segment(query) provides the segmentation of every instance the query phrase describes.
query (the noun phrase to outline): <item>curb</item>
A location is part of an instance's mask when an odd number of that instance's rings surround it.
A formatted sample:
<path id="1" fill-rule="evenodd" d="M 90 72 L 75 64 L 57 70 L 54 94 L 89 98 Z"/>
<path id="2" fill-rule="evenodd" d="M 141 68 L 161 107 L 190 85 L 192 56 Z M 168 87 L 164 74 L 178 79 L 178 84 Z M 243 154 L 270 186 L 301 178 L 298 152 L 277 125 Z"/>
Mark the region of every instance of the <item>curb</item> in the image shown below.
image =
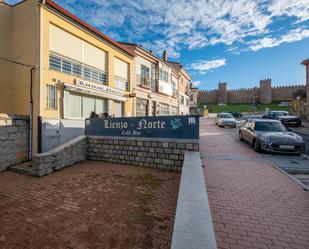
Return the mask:
<path id="1" fill-rule="evenodd" d="M 309 187 L 302 183 L 301 181 L 294 177 L 290 174 L 285 171 L 274 164 L 263 157 L 262 158 L 263 160 L 268 163 L 276 169 L 280 171 L 282 173 L 288 177 L 303 188 L 303 190 L 308 191 L 309 191 Z"/>

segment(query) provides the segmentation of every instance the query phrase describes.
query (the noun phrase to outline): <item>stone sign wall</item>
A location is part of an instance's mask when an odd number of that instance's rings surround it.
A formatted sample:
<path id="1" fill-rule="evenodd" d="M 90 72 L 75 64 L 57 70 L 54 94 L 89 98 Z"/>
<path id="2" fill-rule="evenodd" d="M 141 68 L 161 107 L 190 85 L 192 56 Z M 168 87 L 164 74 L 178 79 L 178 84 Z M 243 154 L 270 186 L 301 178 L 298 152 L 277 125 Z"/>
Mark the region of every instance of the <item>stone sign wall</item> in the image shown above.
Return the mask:
<path id="1" fill-rule="evenodd" d="M 115 163 L 165 169 L 177 170 L 181 169 L 183 163 L 185 151 L 199 151 L 199 139 L 185 139 L 139 138 L 103 137 L 88 136 L 87 160 L 96 160 Z"/>
<path id="2" fill-rule="evenodd" d="M 2 113 L 0 116 L 1 121 L 0 130 L 0 171 L 4 171 L 10 166 L 27 160 L 28 146 L 28 136 L 29 118 L 25 116 L 20 116 L 16 115 L 8 116 Z"/>
<path id="3" fill-rule="evenodd" d="M 199 116 L 195 115 L 185 115 L 183 116 L 178 115 L 174 116 L 158 116 L 136 117 L 114 118 L 98 118 L 86 119 L 85 130 L 85 135 L 96 136 L 105 136 L 128 137 L 142 137 L 187 139 L 199 139 Z"/>

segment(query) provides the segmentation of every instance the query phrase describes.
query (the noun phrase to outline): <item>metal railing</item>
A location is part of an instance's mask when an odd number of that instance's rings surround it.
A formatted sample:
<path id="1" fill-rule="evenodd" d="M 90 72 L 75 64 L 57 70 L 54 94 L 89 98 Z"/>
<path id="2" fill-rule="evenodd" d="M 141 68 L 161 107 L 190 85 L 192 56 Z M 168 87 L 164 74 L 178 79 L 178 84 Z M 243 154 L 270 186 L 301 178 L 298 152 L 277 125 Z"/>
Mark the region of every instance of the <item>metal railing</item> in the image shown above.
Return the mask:
<path id="1" fill-rule="evenodd" d="M 105 71 L 94 68 L 90 66 L 59 55 L 52 53 L 49 58 L 49 65 L 50 69 L 58 71 L 63 73 L 68 74 L 98 83 L 107 85 L 108 79 L 108 73 Z"/>
<path id="2" fill-rule="evenodd" d="M 136 75 L 136 85 L 139 86 L 150 88 L 151 88 L 151 81 L 153 81 L 149 78 L 140 76 L 141 75 Z"/>
<path id="3" fill-rule="evenodd" d="M 128 80 L 129 79 L 125 79 L 121 77 L 115 75 L 114 77 L 115 83 L 115 88 L 117 88 L 121 90 L 128 91 L 130 90 L 130 84 Z"/>

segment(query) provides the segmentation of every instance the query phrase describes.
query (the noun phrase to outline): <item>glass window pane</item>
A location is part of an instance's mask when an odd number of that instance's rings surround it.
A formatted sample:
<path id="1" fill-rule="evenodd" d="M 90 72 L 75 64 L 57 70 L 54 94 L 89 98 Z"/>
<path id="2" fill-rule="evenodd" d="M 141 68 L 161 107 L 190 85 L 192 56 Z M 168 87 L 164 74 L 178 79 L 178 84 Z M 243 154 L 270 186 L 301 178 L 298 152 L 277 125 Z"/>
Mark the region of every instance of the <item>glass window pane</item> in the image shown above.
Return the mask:
<path id="1" fill-rule="evenodd" d="M 80 77 L 81 75 L 81 65 L 77 64 L 73 64 L 73 75 Z"/>
<path id="2" fill-rule="evenodd" d="M 114 111 L 115 117 L 121 117 L 122 115 L 122 102 L 118 101 L 114 101 Z"/>
<path id="3" fill-rule="evenodd" d="M 94 98 L 86 97 L 82 97 L 82 101 L 83 105 L 82 104 L 83 109 L 82 107 L 83 113 L 83 118 L 88 118 L 90 117 L 90 113 L 95 110 L 94 103 L 95 103 L 95 99 Z"/>
<path id="4" fill-rule="evenodd" d="M 76 118 L 81 118 L 81 96 L 76 95 L 72 94 L 69 94 L 68 102 L 69 108 L 69 117 Z"/>
<path id="5" fill-rule="evenodd" d="M 85 67 L 84 68 L 84 78 L 88 80 L 91 80 L 91 70 L 89 68 Z"/>
<path id="6" fill-rule="evenodd" d="M 94 70 L 92 70 L 92 81 L 97 82 L 99 81 L 99 78 L 98 71 Z"/>
<path id="7" fill-rule="evenodd" d="M 62 72 L 65 73 L 71 74 L 72 68 L 71 69 L 72 64 L 68 61 L 64 60 L 62 62 Z"/>
<path id="8" fill-rule="evenodd" d="M 61 71 L 61 59 L 53 55 L 49 55 L 51 56 L 49 58 L 50 68 L 54 70 Z"/>

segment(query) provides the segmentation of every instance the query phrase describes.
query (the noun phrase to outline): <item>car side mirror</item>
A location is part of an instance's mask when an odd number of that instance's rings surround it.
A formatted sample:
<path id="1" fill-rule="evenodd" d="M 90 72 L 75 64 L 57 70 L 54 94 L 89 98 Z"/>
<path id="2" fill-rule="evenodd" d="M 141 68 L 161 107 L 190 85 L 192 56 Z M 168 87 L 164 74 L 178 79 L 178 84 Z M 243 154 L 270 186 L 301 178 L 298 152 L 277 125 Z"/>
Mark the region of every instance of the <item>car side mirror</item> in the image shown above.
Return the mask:
<path id="1" fill-rule="evenodd" d="M 289 131 L 293 131 L 293 129 L 289 127 L 287 127 L 288 132 Z"/>

